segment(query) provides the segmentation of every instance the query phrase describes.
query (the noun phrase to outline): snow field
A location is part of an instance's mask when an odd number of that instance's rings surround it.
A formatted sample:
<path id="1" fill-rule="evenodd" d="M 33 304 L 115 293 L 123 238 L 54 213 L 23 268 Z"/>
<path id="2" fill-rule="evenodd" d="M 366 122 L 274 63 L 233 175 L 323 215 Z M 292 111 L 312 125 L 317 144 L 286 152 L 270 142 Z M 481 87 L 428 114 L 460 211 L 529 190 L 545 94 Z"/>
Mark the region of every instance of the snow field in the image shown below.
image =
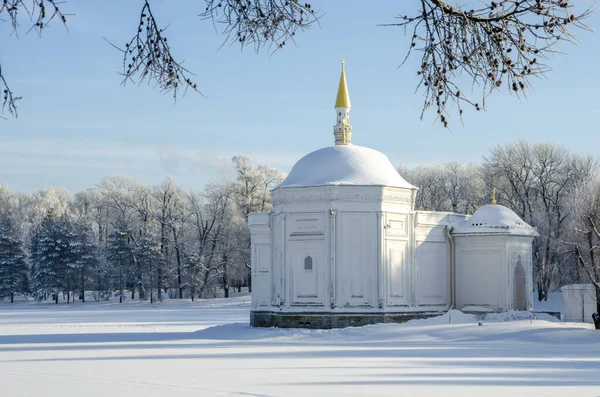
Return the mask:
<path id="1" fill-rule="evenodd" d="M 253 329 L 248 326 L 249 297 L 237 297 L 196 302 L 169 301 L 154 305 L 143 303 L 30 304 L 0 305 L 0 383 L 3 396 L 17 397 L 28 396 L 94 397 L 121 396 L 168 396 L 191 393 L 204 396 L 398 396 L 471 395 L 500 396 L 515 395 L 600 396 L 600 334 L 589 324 L 561 323 L 549 316 L 510 321 L 516 314 L 497 315 L 479 326 L 475 317 L 454 310 L 440 317 L 401 324 L 385 324 L 333 330 Z"/>

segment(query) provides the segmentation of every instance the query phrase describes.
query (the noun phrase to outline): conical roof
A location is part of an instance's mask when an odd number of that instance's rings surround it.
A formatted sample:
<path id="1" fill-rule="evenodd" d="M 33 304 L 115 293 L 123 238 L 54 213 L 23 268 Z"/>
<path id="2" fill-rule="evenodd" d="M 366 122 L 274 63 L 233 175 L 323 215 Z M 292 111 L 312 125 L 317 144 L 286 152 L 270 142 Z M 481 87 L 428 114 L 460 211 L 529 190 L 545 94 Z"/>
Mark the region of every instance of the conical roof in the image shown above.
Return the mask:
<path id="1" fill-rule="evenodd" d="M 351 105 L 348 90 L 346 81 L 345 72 L 344 61 L 342 61 L 342 70 L 336 99 L 335 108 L 346 108 L 350 109 Z"/>

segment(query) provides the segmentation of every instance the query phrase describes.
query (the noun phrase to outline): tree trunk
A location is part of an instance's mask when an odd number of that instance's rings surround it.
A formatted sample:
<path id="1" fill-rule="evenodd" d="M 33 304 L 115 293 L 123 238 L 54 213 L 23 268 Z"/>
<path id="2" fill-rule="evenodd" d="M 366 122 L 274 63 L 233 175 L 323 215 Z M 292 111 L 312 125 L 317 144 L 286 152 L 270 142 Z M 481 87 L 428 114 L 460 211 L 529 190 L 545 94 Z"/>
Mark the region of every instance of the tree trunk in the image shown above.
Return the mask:
<path id="1" fill-rule="evenodd" d="M 229 298 L 229 291 L 227 266 L 226 262 L 223 267 L 223 280 L 224 292 L 224 296 L 225 298 Z M 227 260 L 227 258 L 225 255 L 224 257 L 224 262 L 228 261 Z"/>
<path id="2" fill-rule="evenodd" d="M 595 286 L 596 300 L 596 311 L 592 316 L 596 330 L 600 330 L 600 286 L 596 283 L 593 285 Z"/>
<path id="3" fill-rule="evenodd" d="M 545 287 L 545 292 L 544 301 L 547 301 L 549 296 L 550 289 L 551 283 L 551 277 L 548 275 L 549 276 L 545 277 L 545 284 L 544 289 Z"/>
<path id="4" fill-rule="evenodd" d="M 10 303 L 14 303 L 14 292 L 11 292 L 10 295 Z"/>
<path id="5" fill-rule="evenodd" d="M 85 303 L 85 286 L 86 288 L 85 281 L 85 267 L 82 268 L 81 281 L 81 299 L 82 303 Z"/>
<path id="6" fill-rule="evenodd" d="M 550 247 L 551 241 L 551 237 L 547 235 L 546 241 L 544 264 L 544 271 L 543 278 L 544 290 L 545 294 L 544 301 L 547 301 L 551 282 L 551 269 L 548 269 L 550 261 L 551 254 Z"/>
<path id="7" fill-rule="evenodd" d="M 177 267 L 177 278 L 179 295 L 179 299 L 183 298 L 182 275 L 182 269 L 180 249 L 178 242 L 178 238 L 175 227 L 173 227 L 172 232 L 173 230 L 173 234 L 174 240 L 176 253 Z"/>
<path id="8" fill-rule="evenodd" d="M 136 281 L 138 285 L 138 297 L 140 301 L 142 301 L 146 299 L 146 291 L 144 285 L 142 281 L 142 269 L 141 264 L 138 259 L 133 259 L 135 260 L 136 268 L 136 273 L 137 279 Z"/>
<path id="9" fill-rule="evenodd" d="M 159 264 L 159 266 L 157 274 L 157 291 L 158 289 L 157 296 L 157 301 L 162 301 L 162 268 Z"/>
<path id="10" fill-rule="evenodd" d="M 123 301 L 123 274 L 122 265 L 121 268 L 119 272 L 119 303 L 122 303 Z"/>
<path id="11" fill-rule="evenodd" d="M 163 208 L 161 223 L 161 238 L 160 236 L 161 245 L 160 243 L 161 253 L 163 257 L 164 263 L 159 263 L 157 271 L 157 299 L 160 303 L 163 299 L 162 298 L 162 266 L 168 266 L 168 257 L 167 238 L 166 234 L 167 232 L 165 222 L 166 216 Z"/>
<path id="12" fill-rule="evenodd" d="M 595 285 L 596 299 L 596 313 L 597 311 L 600 315 L 600 285 Z"/>

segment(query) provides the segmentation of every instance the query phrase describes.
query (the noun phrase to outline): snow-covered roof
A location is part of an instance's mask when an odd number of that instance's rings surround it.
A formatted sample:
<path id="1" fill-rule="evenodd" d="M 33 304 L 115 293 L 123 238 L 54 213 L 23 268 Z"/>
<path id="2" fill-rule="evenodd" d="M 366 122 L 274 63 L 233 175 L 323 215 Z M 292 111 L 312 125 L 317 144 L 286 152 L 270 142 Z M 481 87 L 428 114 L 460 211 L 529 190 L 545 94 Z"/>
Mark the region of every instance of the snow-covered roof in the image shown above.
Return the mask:
<path id="1" fill-rule="evenodd" d="M 529 225 L 525 222 L 514 212 L 505 206 L 499 205 L 484 205 L 477 210 L 470 219 L 457 221 L 451 224 L 453 229 L 451 234 L 506 234 L 528 236 L 538 236 L 538 233 Z"/>
<path id="2" fill-rule="evenodd" d="M 402 178 L 390 161 L 383 153 L 369 148 L 351 144 L 327 147 L 317 150 L 303 157 L 296 163 L 287 177 L 278 187 L 296 187 L 330 185 L 364 185 L 397 187 L 413 189 L 415 187 Z"/>

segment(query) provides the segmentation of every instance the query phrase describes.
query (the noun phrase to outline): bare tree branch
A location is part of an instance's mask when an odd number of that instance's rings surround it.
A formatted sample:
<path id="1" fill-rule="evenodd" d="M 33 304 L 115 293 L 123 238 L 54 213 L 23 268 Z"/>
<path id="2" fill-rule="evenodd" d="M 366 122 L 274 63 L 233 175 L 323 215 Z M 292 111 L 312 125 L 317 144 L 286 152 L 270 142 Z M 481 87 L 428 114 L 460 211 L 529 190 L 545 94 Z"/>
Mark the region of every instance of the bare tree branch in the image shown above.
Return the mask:
<path id="1" fill-rule="evenodd" d="M 66 17 L 70 15 L 62 12 L 60 6 L 65 3 L 64 1 L 48 0 L 31 0 L 30 3 L 25 0 L 3 0 L 0 4 L 0 17 L 4 14 L 8 14 L 9 20 L 12 26 L 14 33 L 18 34 L 19 23 L 18 18 L 21 13 L 25 13 L 33 23 L 29 30 L 36 30 L 40 35 L 43 29 L 47 28 L 54 19 L 58 19 L 66 26 Z"/>
<path id="2" fill-rule="evenodd" d="M 171 92 L 175 101 L 179 92 L 183 88 L 185 93 L 187 89 L 191 89 L 199 93 L 196 83 L 189 77 L 195 75 L 183 66 L 183 62 L 176 61 L 173 56 L 167 38 L 164 33 L 167 27 L 160 27 L 153 14 L 148 0 L 145 0 L 141 12 L 136 34 L 121 48 L 111 43 L 116 48 L 123 53 L 123 85 L 137 77 L 140 84 L 145 80 L 158 86 L 163 93 Z"/>
<path id="3" fill-rule="evenodd" d="M 13 92 L 8 85 L 2 72 L 2 66 L 0 63 L 0 89 L 2 93 L 2 113 L 4 113 L 4 109 L 7 108 L 10 114 L 14 116 L 14 117 L 18 117 L 16 102 L 22 98 L 20 97 L 14 96 Z M 1 119 L 5 117 L 0 116 Z"/>
<path id="4" fill-rule="evenodd" d="M 425 98 L 421 119 L 428 108 L 435 107 L 440 122 L 447 128 L 449 112 L 447 105 L 454 103 L 462 120 L 463 104 L 469 105 L 478 111 L 485 108 L 485 98 L 496 89 L 504 87 L 518 96 L 526 96 L 526 90 L 531 88 L 530 76 L 542 76 L 550 69 L 543 61 L 555 54 L 557 45 L 561 41 L 574 42 L 572 30 L 576 28 L 589 29 L 582 21 L 591 14 L 590 8 L 576 14 L 572 11 L 574 2 L 566 0 L 514 0 L 492 1 L 478 9 L 466 9 L 456 3 L 451 5 L 442 0 L 420 0 L 420 11 L 416 16 L 399 16 L 401 22 L 382 26 L 398 26 L 412 31 L 411 43 L 404 62 L 416 51 L 422 52 L 421 64 L 417 73 L 421 79 L 416 89 L 423 88 Z"/>
<path id="5" fill-rule="evenodd" d="M 1 0 L 0 5 L 0 22 L 3 22 L 2 15 L 8 15 L 8 22 L 11 24 L 14 34 L 18 36 L 19 22 L 19 16 L 24 13 L 33 22 L 28 32 L 35 29 L 40 36 L 43 30 L 47 28 L 53 20 L 59 19 L 66 28 L 67 16 L 71 15 L 63 13 L 60 7 L 65 3 L 54 0 L 32 0 L 30 4 L 27 0 Z M 14 117 L 18 117 L 17 106 L 17 101 L 22 98 L 14 94 L 8 85 L 0 63 L 0 88 L 2 95 L 2 115 L 5 109 Z"/>
<path id="6" fill-rule="evenodd" d="M 253 44 L 256 52 L 265 46 L 280 49 L 293 39 L 297 31 L 306 29 L 319 20 L 318 16 L 314 11 L 310 3 L 301 3 L 297 0 L 206 0 L 207 4 L 205 10 L 200 16 L 204 19 L 212 20 L 215 25 L 223 25 L 222 33 L 227 36 L 225 42 L 238 43 L 243 47 Z"/>

